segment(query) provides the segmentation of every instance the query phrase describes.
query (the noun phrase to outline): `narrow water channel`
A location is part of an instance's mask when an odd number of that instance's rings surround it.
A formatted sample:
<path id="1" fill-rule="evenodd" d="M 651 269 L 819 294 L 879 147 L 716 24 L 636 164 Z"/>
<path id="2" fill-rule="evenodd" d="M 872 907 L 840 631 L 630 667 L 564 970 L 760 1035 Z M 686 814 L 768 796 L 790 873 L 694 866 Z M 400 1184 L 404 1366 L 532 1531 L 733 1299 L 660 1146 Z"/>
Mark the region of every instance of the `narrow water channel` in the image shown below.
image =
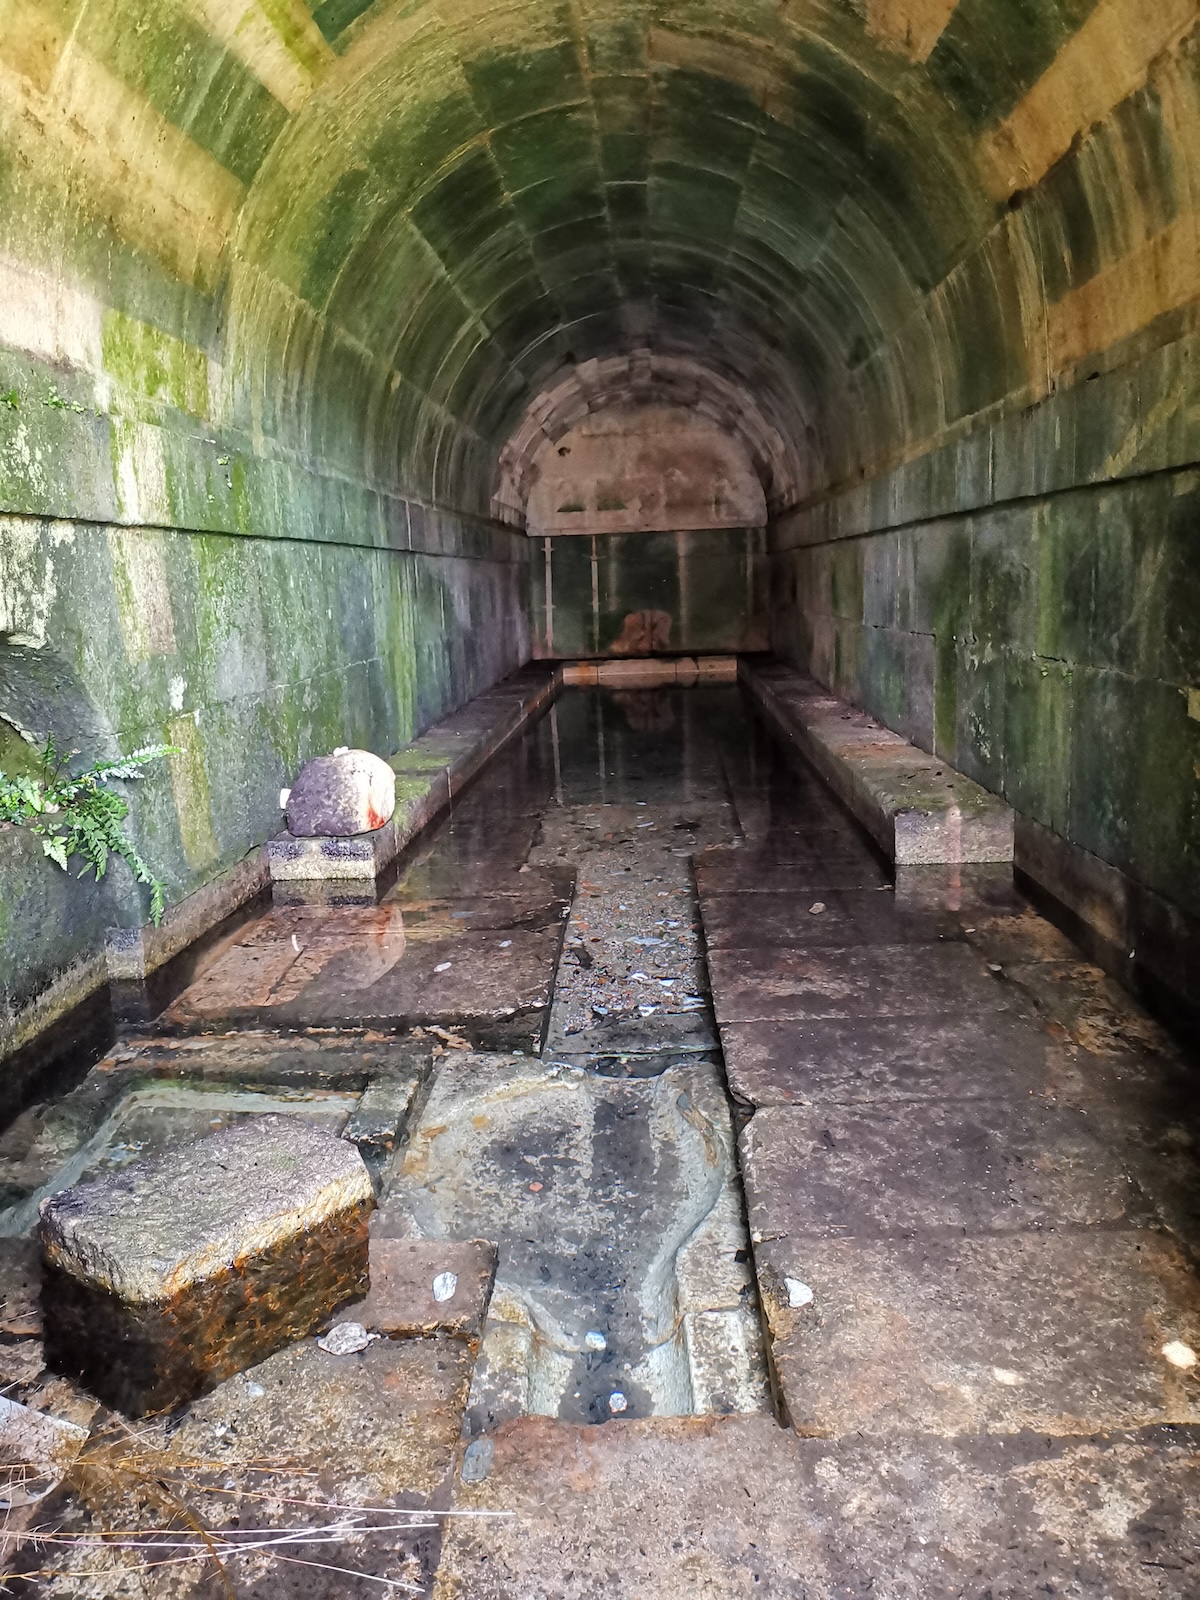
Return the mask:
<path id="1" fill-rule="evenodd" d="M 467 1053 L 443 1065 L 408 1144 L 387 1179 L 382 1204 L 390 1228 L 422 1237 L 494 1239 L 500 1246 L 499 1270 L 466 1417 L 476 1433 L 524 1412 L 599 1423 L 610 1418 L 755 1411 L 768 1405 L 766 1370 L 730 1109 L 712 1013 L 693 874 L 694 855 L 740 838 L 727 775 L 729 761 L 746 759 L 746 720 L 737 689 L 569 691 L 472 796 L 472 809 L 497 801 L 509 773 L 541 770 L 550 778 L 525 868 L 574 874 L 574 887 L 542 1052 L 505 1057 Z"/>

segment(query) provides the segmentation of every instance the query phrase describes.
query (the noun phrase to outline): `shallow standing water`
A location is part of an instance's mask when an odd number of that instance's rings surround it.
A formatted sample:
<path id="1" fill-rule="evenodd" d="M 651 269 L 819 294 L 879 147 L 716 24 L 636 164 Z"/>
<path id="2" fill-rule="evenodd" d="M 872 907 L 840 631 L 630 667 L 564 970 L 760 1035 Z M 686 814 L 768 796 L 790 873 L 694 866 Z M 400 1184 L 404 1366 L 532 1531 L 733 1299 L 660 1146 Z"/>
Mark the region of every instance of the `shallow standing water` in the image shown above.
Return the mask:
<path id="1" fill-rule="evenodd" d="M 516 1414 L 536 1413 L 595 1423 L 612 1417 L 760 1410 L 767 1404 L 767 1380 L 731 1118 L 710 1003 L 692 866 L 696 853 L 740 838 L 726 774 L 727 756 L 746 752 L 739 691 L 711 690 L 567 691 L 512 755 L 498 763 L 447 830 L 458 831 L 539 773 L 551 782 L 532 810 L 537 824 L 521 871 L 571 872 L 575 885 L 541 1054 L 487 1059 L 474 1054 L 444 1067 L 385 1189 L 383 1205 L 399 1231 L 446 1238 L 489 1237 L 500 1243 L 500 1265 L 467 1415 L 470 1430 L 483 1431 Z"/>

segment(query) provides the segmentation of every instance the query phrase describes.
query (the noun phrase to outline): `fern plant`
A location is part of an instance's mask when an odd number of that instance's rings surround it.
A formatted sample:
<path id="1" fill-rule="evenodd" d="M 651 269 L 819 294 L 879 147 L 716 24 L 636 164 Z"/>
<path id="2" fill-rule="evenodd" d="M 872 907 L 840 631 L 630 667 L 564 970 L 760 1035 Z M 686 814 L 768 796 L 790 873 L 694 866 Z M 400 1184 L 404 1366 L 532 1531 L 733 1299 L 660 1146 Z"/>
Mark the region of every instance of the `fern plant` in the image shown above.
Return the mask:
<path id="1" fill-rule="evenodd" d="M 67 764 L 77 752 L 61 753 L 51 737 L 39 753 L 40 771 L 37 775 L 0 773 L 0 822 L 26 828 L 39 837 L 44 854 L 66 871 L 73 856 L 84 859 L 79 877 L 94 873 L 97 880 L 104 876 L 111 854 L 126 861 L 137 880 L 151 888 L 151 918 L 157 926 L 163 914 L 165 885 L 153 874 L 122 829 L 129 812 L 128 803 L 108 786 L 115 780 L 136 778 L 148 764 L 177 752 L 174 746 L 164 745 L 145 746 L 116 761 L 98 763 L 79 773 L 67 772 Z"/>

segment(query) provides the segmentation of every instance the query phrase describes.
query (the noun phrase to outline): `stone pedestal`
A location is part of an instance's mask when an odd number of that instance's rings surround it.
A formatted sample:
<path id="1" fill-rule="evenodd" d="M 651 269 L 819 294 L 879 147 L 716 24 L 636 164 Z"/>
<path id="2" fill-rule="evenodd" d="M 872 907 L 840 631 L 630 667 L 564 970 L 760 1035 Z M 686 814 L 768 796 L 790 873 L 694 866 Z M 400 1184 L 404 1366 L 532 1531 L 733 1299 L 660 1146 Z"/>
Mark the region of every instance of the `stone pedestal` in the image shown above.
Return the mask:
<path id="1" fill-rule="evenodd" d="M 290 1117 L 265 1115 L 63 1193 L 43 1203 L 39 1228 L 44 1260 L 43 1302 L 47 1366 L 78 1378 L 104 1402 L 132 1416 L 173 1408 L 307 1334 L 368 1287 L 368 1217 L 374 1201 L 369 1174 L 355 1146 Z"/>

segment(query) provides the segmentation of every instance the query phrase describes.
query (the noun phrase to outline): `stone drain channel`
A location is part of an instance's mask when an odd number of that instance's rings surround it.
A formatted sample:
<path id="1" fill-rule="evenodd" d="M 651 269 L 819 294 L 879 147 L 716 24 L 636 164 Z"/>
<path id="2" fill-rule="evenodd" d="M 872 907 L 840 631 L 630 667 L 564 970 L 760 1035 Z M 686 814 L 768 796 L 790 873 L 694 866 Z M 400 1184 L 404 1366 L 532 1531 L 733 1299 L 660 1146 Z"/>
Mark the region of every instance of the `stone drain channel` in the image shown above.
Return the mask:
<path id="1" fill-rule="evenodd" d="M 697 848 L 731 838 L 734 820 L 728 806 L 642 804 L 557 807 L 548 812 L 531 865 L 575 864 L 578 875 L 543 1055 L 449 1057 L 384 1190 L 389 1231 L 425 1238 L 491 1238 L 500 1244 L 500 1262 L 467 1411 L 468 1430 L 481 1433 L 520 1413 L 599 1423 L 614 1415 L 657 1416 L 756 1411 L 768 1405 L 767 1377 L 731 1119 L 708 1001 L 690 859 Z"/>

